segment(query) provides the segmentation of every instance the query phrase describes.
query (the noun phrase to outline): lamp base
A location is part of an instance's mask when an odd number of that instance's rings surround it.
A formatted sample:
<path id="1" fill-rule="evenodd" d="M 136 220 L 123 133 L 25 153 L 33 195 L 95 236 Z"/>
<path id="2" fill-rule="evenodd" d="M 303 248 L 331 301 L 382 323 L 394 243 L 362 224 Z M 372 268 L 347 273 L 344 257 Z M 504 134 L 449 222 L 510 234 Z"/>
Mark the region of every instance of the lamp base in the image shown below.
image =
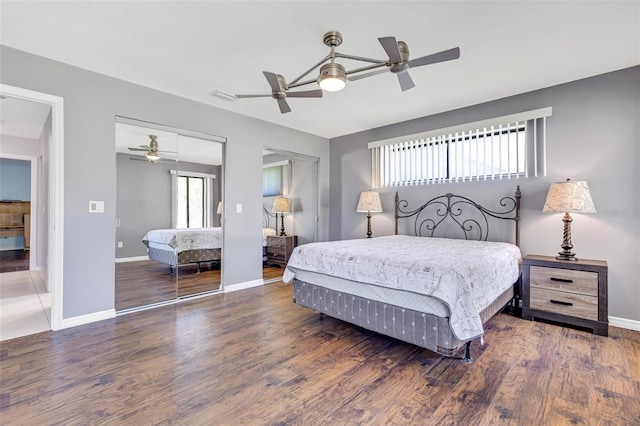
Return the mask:
<path id="1" fill-rule="evenodd" d="M 575 257 L 575 253 L 569 252 L 568 253 L 562 252 L 558 252 L 559 256 L 556 256 L 557 261 L 558 260 L 569 261 L 578 261 L 579 259 Z"/>

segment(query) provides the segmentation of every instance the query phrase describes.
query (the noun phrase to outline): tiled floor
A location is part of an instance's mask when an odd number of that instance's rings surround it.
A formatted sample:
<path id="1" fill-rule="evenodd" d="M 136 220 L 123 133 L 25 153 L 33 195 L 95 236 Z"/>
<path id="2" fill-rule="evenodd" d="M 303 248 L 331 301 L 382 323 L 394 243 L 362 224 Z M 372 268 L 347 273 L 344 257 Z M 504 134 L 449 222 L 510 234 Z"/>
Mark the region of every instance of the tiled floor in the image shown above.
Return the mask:
<path id="1" fill-rule="evenodd" d="M 41 273 L 33 271 L 21 271 L 0 274 L 0 341 L 11 339 L 48 330 L 50 330 L 50 316 L 51 298 L 41 278 Z"/>

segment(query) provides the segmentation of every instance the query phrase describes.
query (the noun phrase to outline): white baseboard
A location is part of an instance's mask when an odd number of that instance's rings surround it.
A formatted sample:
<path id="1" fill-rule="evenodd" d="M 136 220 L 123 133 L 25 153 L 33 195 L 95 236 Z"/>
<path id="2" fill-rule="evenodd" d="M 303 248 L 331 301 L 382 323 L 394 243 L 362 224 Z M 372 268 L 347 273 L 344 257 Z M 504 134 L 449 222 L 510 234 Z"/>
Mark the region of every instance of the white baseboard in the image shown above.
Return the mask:
<path id="1" fill-rule="evenodd" d="M 147 256 L 134 256 L 136 257 L 117 258 L 115 259 L 115 263 L 122 263 L 138 261 L 149 260 L 149 257 Z"/>
<path id="2" fill-rule="evenodd" d="M 227 293 L 259 286 L 263 286 L 264 282 L 262 279 L 261 279 L 250 281 L 224 286 L 224 292 Z"/>
<path id="3" fill-rule="evenodd" d="M 627 319 L 625 318 L 621 318 L 609 316 L 609 325 L 632 330 L 640 331 L 640 321 Z"/>
<path id="4" fill-rule="evenodd" d="M 107 319 L 115 318 L 116 314 L 114 309 L 107 310 L 84 315 L 63 319 L 62 318 L 61 326 L 54 329 L 62 329 L 69 328 L 90 323 Z"/>

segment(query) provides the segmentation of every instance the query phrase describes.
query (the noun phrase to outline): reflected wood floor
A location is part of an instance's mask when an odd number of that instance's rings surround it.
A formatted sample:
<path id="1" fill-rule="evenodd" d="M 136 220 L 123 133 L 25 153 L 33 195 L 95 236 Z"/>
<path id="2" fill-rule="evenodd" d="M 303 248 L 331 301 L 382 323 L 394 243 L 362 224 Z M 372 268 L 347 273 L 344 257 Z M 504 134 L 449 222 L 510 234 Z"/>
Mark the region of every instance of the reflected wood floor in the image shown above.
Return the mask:
<path id="1" fill-rule="evenodd" d="M 228 424 L 329 425 L 359 424 L 484 425 L 640 424 L 640 333 L 611 327 L 609 338 L 544 323 L 526 321 L 498 313 L 487 325 L 484 345 L 472 344 L 473 364 L 467 364 L 359 328 L 292 304 L 291 287 L 280 282 L 251 289 L 213 296 L 121 316 L 92 324 L 2 342 L 0 353 L 0 414 L 2 425 L 49 424 L 131 424 L 224 425 Z"/>
<path id="2" fill-rule="evenodd" d="M 170 268 L 169 265 L 151 260 L 115 263 L 115 310 L 119 311 L 166 301 L 180 297 L 218 290 L 221 282 L 220 269 L 218 265 L 213 262 L 202 263 L 200 273 L 197 273 L 197 264 L 183 265 L 179 267 L 177 273 L 175 268 Z"/>

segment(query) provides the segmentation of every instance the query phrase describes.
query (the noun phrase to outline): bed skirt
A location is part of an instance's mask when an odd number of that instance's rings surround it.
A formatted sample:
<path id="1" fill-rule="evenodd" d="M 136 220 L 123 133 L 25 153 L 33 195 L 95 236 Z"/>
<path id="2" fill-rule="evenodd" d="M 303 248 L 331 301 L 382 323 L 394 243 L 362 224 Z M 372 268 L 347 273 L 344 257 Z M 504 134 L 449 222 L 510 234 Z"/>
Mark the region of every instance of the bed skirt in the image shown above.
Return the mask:
<path id="1" fill-rule="evenodd" d="M 204 262 L 220 260 L 221 258 L 221 248 L 211 249 L 200 249 L 183 251 L 178 253 L 174 251 L 164 250 L 152 247 L 149 247 L 149 258 L 153 260 L 167 264 L 174 267 L 178 265 L 190 264 Z"/>
<path id="2" fill-rule="evenodd" d="M 325 288 L 314 284 L 294 279 L 293 288 L 293 301 L 297 304 L 378 333 L 386 335 L 447 356 L 454 355 L 466 342 L 458 340 L 453 334 L 447 317 L 442 317 L 372 300 L 342 292 Z M 483 323 L 492 317 L 504 307 L 514 297 L 514 288 L 512 286 L 481 312 L 480 316 Z"/>

